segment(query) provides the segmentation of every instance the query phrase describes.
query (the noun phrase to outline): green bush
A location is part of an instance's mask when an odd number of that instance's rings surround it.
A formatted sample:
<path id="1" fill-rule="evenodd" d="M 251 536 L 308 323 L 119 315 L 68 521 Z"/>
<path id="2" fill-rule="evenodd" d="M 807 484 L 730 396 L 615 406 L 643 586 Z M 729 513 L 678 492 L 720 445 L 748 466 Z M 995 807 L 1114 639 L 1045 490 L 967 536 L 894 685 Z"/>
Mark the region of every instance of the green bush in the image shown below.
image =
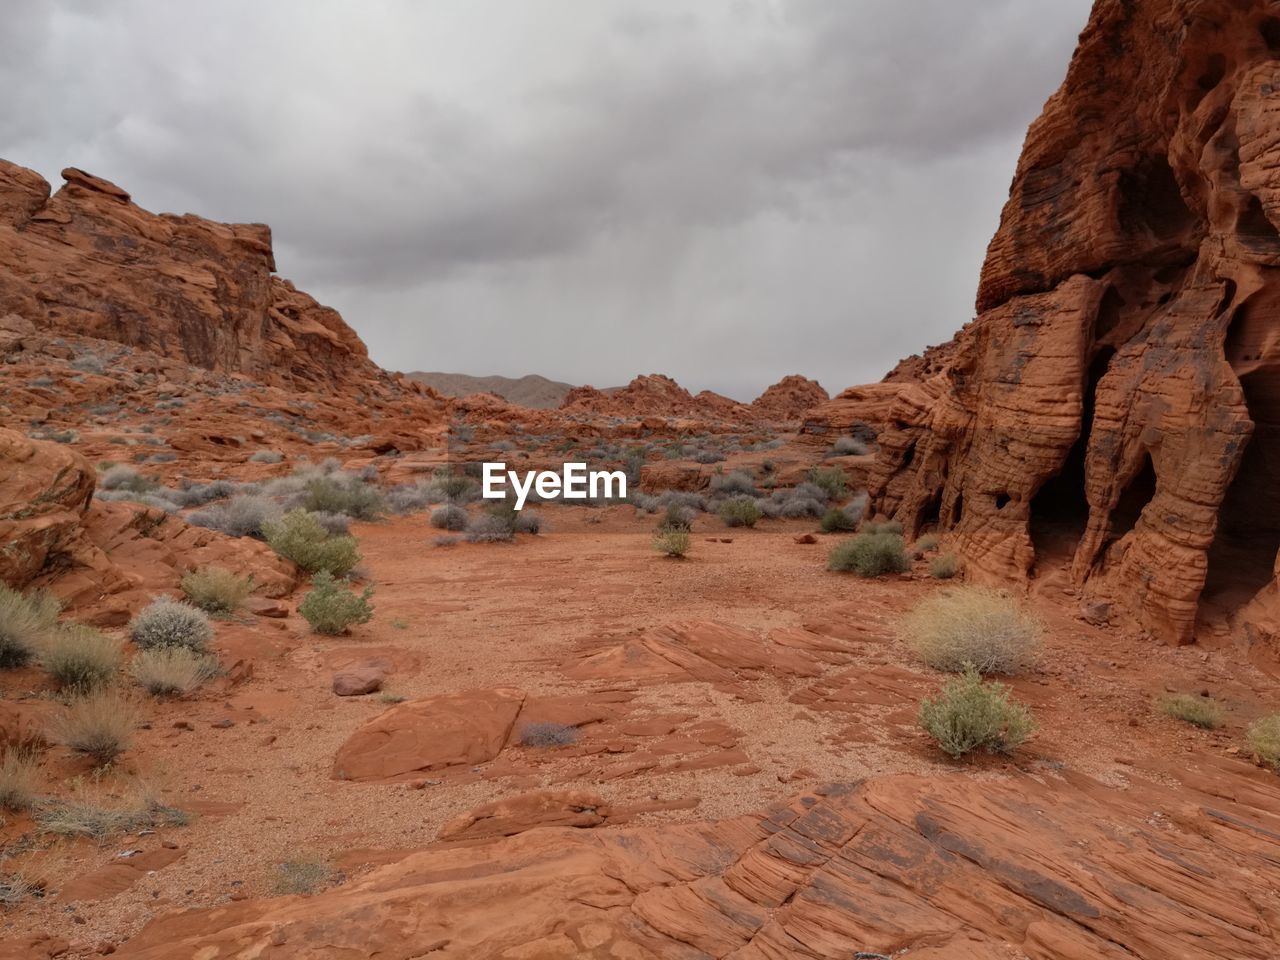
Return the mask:
<path id="1" fill-rule="evenodd" d="M 1246 744 L 1256 759 L 1280 773 L 1280 713 L 1256 720 L 1246 731 Z"/>
<path id="2" fill-rule="evenodd" d="M 213 630 L 206 613 L 186 603 L 162 597 L 154 600 L 134 617 L 130 624 L 131 637 L 140 649 L 149 649 L 161 647 L 183 647 L 202 652 L 213 637 Z"/>
<path id="3" fill-rule="evenodd" d="M 120 642 L 89 627 L 77 624 L 67 624 L 54 631 L 41 653 L 41 665 L 54 679 L 60 689 L 83 694 L 107 686 L 119 670 L 122 658 Z"/>
<path id="4" fill-rule="evenodd" d="M 881 520 L 879 521 L 870 521 L 863 526 L 862 532 L 872 534 L 892 534 L 901 536 L 904 532 L 904 528 L 901 522 L 893 520 Z"/>
<path id="5" fill-rule="evenodd" d="M 843 499 L 848 489 L 847 477 L 840 467 L 824 467 L 814 466 L 808 472 L 807 477 L 808 481 L 823 489 L 831 500 Z"/>
<path id="6" fill-rule="evenodd" d="M 939 544 L 939 537 L 935 534 L 928 534 L 918 538 L 913 547 L 912 553 L 913 557 L 917 559 L 921 558 L 928 553 L 935 551 Z"/>
<path id="7" fill-rule="evenodd" d="M 1204 729 L 1214 729 L 1221 725 L 1222 719 L 1221 707 L 1210 698 L 1186 694 L 1173 694 L 1161 698 L 1159 705 L 1161 712 L 1166 715 Z"/>
<path id="8" fill-rule="evenodd" d="M 719 505 L 717 513 L 726 525 L 730 527 L 754 527 L 763 514 L 753 498 L 749 496 L 740 495 L 728 498 Z"/>
<path id="9" fill-rule="evenodd" d="M 306 484 L 301 504 L 306 511 L 344 514 L 355 519 L 370 520 L 378 518 L 386 510 L 382 494 L 374 487 L 357 478 L 342 482 L 331 476 L 322 476 L 311 480 Z"/>
<path id="10" fill-rule="evenodd" d="M 369 601 L 373 594 L 373 587 L 368 587 L 359 595 L 341 585 L 326 570 L 315 574 L 312 588 L 298 607 L 299 612 L 310 624 L 313 632 L 326 635 L 335 635 L 343 633 L 352 625 L 367 623 L 372 618 L 373 608 Z"/>
<path id="11" fill-rule="evenodd" d="M 264 531 L 268 544 L 280 555 L 290 560 L 309 573 L 327 572 L 337 576 L 346 573 L 356 565 L 360 559 L 355 538 L 349 535 L 330 536 L 321 524 L 307 512 L 297 510 L 287 513 L 280 521 L 264 523 Z"/>
<path id="12" fill-rule="evenodd" d="M 25 595 L 0 584 L 0 668 L 8 669 L 24 666 L 32 660 L 56 626 L 61 604 L 50 594 L 40 591 Z"/>
<path id="13" fill-rule="evenodd" d="M 1008 688 L 1001 683 L 984 681 L 977 671 L 969 668 L 963 674 L 948 681 L 935 700 L 924 699 L 919 710 L 919 724 L 949 756 L 959 757 L 981 747 L 991 753 L 1007 752 L 1019 746 L 1034 730 L 1034 721 L 1026 706 L 1010 700 Z"/>
<path id="14" fill-rule="evenodd" d="M 181 579 L 181 588 L 192 604 L 210 614 L 217 616 L 228 616 L 234 613 L 251 593 L 254 585 L 252 576 L 241 578 L 225 568 L 214 566 L 207 566 L 187 572 Z"/>
<path id="15" fill-rule="evenodd" d="M 844 510 L 838 507 L 831 507 L 823 515 L 820 522 L 820 528 L 824 533 L 850 532 L 857 528 L 857 521 Z"/>
<path id="16" fill-rule="evenodd" d="M 910 559 L 906 556 L 904 541 L 900 535 L 881 533 L 862 533 L 837 545 L 829 552 L 828 569 L 839 572 L 852 572 L 863 577 L 876 577 L 891 573 L 907 572 L 910 568 Z"/>
<path id="17" fill-rule="evenodd" d="M 688 530 L 677 528 L 664 528 L 660 527 L 654 535 L 655 548 L 661 553 L 669 557 L 683 558 L 687 553 L 690 545 L 690 534 Z"/>
<path id="18" fill-rule="evenodd" d="M 958 556 L 954 553 L 946 553 L 933 558 L 929 565 L 929 573 L 936 579 L 950 579 L 956 576 L 960 568 L 960 562 Z"/>
<path id="19" fill-rule="evenodd" d="M 431 525 L 436 528 L 454 531 L 460 531 L 465 530 L 469 520 L 468 512 L 463 507 L 452 504 L 447 504 L 436 509 L 432 512 L 430 520 Z"/>
<path id="20" fill-rule="evenodd" d="M 1035 662 L 1040 648 L 1043 629 L 1039 621 L 1025 607 L 998 591 L 977 586 L 963 586 L 936 593 L 917 604 L 901 622 L 898 635 L 920 660 L 932 668 L 950 672 L 959 672 L 971 667 L 979 673 L 1015 673 Z"/>

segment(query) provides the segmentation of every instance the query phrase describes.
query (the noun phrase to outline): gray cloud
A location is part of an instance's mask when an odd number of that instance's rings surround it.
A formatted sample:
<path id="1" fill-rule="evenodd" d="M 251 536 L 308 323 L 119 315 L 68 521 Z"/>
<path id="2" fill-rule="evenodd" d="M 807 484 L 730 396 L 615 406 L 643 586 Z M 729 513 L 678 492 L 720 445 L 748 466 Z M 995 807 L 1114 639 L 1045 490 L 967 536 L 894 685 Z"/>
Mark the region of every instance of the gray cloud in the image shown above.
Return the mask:
<path id="1" fill-rule="evenodd" d="M 272 224 L 281 272 L 343 312 L 384 366 L 517 375 L 532 371 L 575 382 L 618 383 L 639 372 L 668 372 L 693 389 L 712 388 L 746 399 L 787 372 L 816 376 L 831 390 L 878 377 L 901 356 L 944 338 L 969 318 L 983 250 L 997 221 L 1025 128 L 1062 77 L 1089 0 L 903 0 L 567 0 L 261 4 L 243 0 L 203 6 L 136 0 L 107 5 L 18 0 L 0 39 L 0 83 L 17 94 L 0 116 L 0 154 L 55 177 L 69 163 L 117 181 L 148 207 Z"/>

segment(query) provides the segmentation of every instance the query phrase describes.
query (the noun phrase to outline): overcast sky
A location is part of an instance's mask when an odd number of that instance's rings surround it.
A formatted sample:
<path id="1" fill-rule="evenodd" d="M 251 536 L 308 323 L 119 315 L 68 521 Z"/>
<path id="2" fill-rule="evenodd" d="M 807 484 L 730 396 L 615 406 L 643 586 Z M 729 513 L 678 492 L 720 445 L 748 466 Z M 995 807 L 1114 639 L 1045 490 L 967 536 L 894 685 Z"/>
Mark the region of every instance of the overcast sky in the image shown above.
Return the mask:
<path id="1" fill-rule="evenodd" d="M 402 2 L 66 2 L 6 0 L 0 43 L 0 156 L 39 170 L 57 188 L 59 169 L 72 164 L 117 182 L 147 208 L 272 225 L 279 272 L 342 313 L 384 367 L 511 375 L 531 373 L 606 387 L 652 371 L 745 400 L 789 372 L 815 377 L 830 391 L 879 378 L 902 356 L 944 339 L 971 317 L 979 267 L 1007 192 L 1025 129 L 1061 80 L 1090 0 L 409 0 Z"/>

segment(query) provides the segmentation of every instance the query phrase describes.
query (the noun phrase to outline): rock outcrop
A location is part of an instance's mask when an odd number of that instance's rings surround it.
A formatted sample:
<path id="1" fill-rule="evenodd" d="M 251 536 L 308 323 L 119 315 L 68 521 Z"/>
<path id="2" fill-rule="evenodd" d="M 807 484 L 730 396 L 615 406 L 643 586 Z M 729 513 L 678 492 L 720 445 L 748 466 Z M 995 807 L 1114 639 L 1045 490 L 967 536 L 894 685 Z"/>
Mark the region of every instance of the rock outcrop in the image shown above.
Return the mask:
<path id="1" fill-rule="evenodd" d="M 364 345 L 338 314 L 275 275 L 270 228 L 261 224 L 221 224 L 192 215 L 153 214 L 135 205 L 124 189 L 75 168 L 63 170 L 64 186 L 51 196 L 49 185 L 36 172 L 0 159 L 0 316 L 14 312 L 43 329 L 115 341 L 216 371 L 246 374 L 262 382 L 300 389 L 329 389 L 388 379 L 368 357 Z"/>
<path id="2" fill-rule="evenodd" d="M 621 417 L 652 416 L 749 420 L 753 419 L 751 407 L 710 391 L 701 391 L 695 396 L 669 377 L 659 374 L 637 376 L 625 387 L 607 392 L 588 386 L 573 388 L 565 397 L 560 408 L 563 413 Z"/>
<path id="3" fill-rule="evenodd" d="M 84 457 L 59 444 L 30 440 L 10 430 L 0 429 L 0 583 L 21 587 L 36 577 L 50 559 L 65 551 L 81 537 L 80 520 L 88 508 L 95 486 L 95 473 Z"/>
<path id="4" fill-rule="evenodd" d="M 770 386 L 751 404 L 752 408 L 765 417 L 778 421 L 789 421 L 798 419 L 809 409 L 828 400 L 829 396 L 817 381 L 798 375 L 788 375 L 778 382 Z"/>
<path id="5" fill-rule="evenodd" d="M 495 842 L 426 849 L 321 895 L 235 902 L 159 918 L 115 954 L 123 958 L 259 956 L 318 960 L 331 957 L 584 958 L 781 960 L 909 955 L 920 960 L 994 960 L 1016 956 L 1040 960 L 1167 960 L 1267 960 L 1276 956 L 1275 906 L 1270 892 L 1279 881 L 1274 775 L 1224 761 L 1182 789 L 1135 783 L 1134 790 L 1116 791 L 1072 772 L 1050 779 L 1022 776 L 1010 781 L 902 775 L 819 789 L 763 813 L 716 822 L 597 831 L 587 829 L 598 815 L 594 797 L 554 796 L 539 800 L 537 816 L 580 829 L 535 828 Z M 497 806 L 450 825 L 447 834 L 490 821 L 495 833 L 519 829 L 529 804 L 515 810 Z"/>
<path id="6" fill-rule="evenodd" d="M 915 531 L 931 523 L 950 533 L 979 579 L 1022 578 L 1058 561 L 1069 562 L 1074 582 L 1091 593 L 1113 597 L 1137 627 L 1171 642 L 1191 641 L 1201 601 L 1234 593 L 1242 603 L 1271 580 L 1280 540 L 1280 334 L 1273 319 L 1280 302 L 1280 17 L 1269 3 L 1226 0 L 1099 0 L 1063 84 L 1030 130 L 998 232 L 990 245 L 977 297 L 978 319 L 959 334 L 940 373 L 902 386 L 880 438 L 883 452 L 872 477 L 874 504 Z M 1263 618 L 1252 627 L 1256 642 L 1273 642 L 1276 620 Z"/>

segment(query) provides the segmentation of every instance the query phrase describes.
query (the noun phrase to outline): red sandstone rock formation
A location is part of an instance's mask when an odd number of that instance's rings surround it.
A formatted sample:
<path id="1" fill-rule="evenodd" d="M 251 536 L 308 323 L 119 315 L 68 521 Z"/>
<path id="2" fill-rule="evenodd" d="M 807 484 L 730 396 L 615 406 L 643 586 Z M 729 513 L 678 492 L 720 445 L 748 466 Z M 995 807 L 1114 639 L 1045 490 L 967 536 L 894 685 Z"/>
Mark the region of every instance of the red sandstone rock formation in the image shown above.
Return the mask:
<path id="1" fill-rule="evenodd" d="M 752 408 L 710 391 L 692 395 L 671 378 L 660 374 L 635 377 L 625 388 L 608 393 L 590 386 L 576 387 L 567 394 L 560 408 L 563 413 L 621 417 L 656 416 L 753 420 Z"/>
<path id="2" fill-rule="evenodd" d="M 155 215 L 133 204 L 127 191 L 73 167 L 62 171 L 66 184 L 51 197 L 49 185 L 35 172 L 0 159 L 0 316 L 15 312 L 44 329 L 117 341 L 213 370 L 247 374 L 262 382 L 306 389 L 341 387 L 387 378 L 368 358 L 365 346 L 339 315 L 275 275 L 270 229 L 262 224 L 220 224 L 192 215 Z"/>
<path id="3" fill-rule="evenodd" d="M 999 229 L 991 244 L 976 299 L 980 317 L 960 334 L 943 371 L 921 383 L 905 383 L 890 413 L 872 489 L 878 508 L 903 520 L 911 532 L 933 521 L 950 532 L 979 578 L 1024 577 L 1064 552 L 1076 583 L 1118 600 L 1142 629 L 1173 642 L 1192 639 L 1201 597 L 1242 602 L 1270 580 L 1280 540 L 1280 485 L 1274 464 L 1280 447 L 1280 343 L 1274 320 L 1280 297 L 1280 139 L 1276 135 L 1280 106 L 1280 20 L 1268 3 L 1225 0 L 1099 0 L 1063 85 L 1031 128 Z M 1253 640 L 1273 638 L 1275 618 L 1254 621 Z"/>
<path id="4" fill-rule="evenodd" d="M 768 419 L 779 421 L 798 420 L 808 409 L 829 399 L 829 395 L 818 382 L 798 375 L 789 375 L 766 389 L 750 406 Z"/>

